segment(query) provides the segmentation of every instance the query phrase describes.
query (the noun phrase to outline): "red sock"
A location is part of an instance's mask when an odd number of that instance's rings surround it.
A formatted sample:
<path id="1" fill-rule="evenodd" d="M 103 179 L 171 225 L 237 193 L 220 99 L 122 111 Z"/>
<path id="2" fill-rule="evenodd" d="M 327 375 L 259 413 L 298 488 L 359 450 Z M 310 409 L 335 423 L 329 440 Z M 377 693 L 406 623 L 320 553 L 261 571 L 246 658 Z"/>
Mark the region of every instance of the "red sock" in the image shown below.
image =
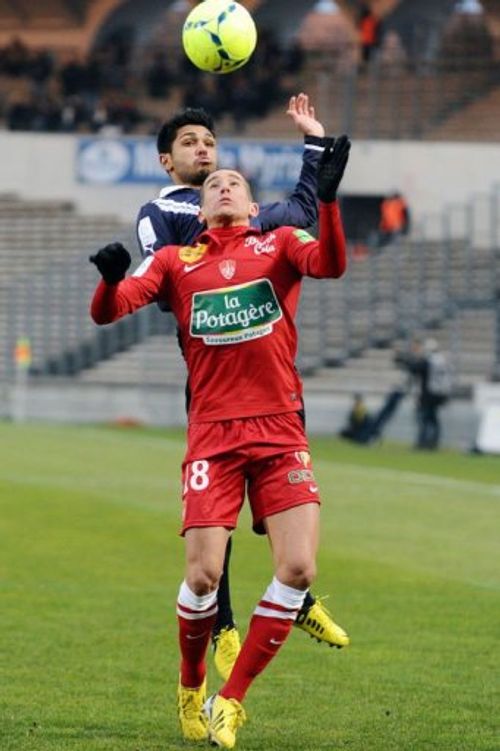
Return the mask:
<path id="1" fill-rule="evenodd" d="M 181 655 L 180 677 L 183 687 L 197 688 L 202 684 L 206 674 L 206 666 L 205 657 L 216 615 L 198 620 L 190 620 L 177 616 L 179 627 L 179 640 Z"/>
<path id="2" fill-rule="evenodd" d="M 202 684 L 206 674 L 206 666 L 205 657 L 217 611 L 216 598 L 216 592 L 209 595 L 197 597 L 184 582 L 181 586 L 177 603 L 177 616 L 179 628 L 179 642 L 181 654 L 180 679 L 183 687 L 197 688 Z"/>
<path id="3" fill-rule="evenodd" d="M 228 680 L 219 693 L 226 698 L 234 698 L 241 702 L 254 678 L 262 672 L 287 638 L 304 599 L 306 592 L 285 585 L 274 577 L 266 592 L 256 608 L 250 622 L 249 629 L 241 650 Z"/>
<path id="4" fill-rule="evenodd" d="M 294 621 L 289 619 L 266 617 L 254 614 L 251 619 L 248 632 L 239 655 L 228 680 L 219 693 L 226 698 L 234 698 L 241 702 L 254 679 L 261 673 L 278 651 L 281 645 L 287 638 Z"/>

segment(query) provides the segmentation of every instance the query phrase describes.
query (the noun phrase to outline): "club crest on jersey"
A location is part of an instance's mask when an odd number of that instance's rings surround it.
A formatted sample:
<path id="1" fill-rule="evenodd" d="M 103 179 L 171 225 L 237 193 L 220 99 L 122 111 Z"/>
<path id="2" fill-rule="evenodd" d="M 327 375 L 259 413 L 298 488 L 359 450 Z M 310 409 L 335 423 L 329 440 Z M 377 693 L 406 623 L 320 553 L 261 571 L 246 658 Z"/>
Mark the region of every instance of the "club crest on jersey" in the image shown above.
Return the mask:
<path id="1" fill-rule="evenodd" d="M 306 467 L 308 467 L 309 466 L 311 462 L 311 458 L 309 452 L 305 451 L 296 451 L 295 454 L 296 459 Z"/>
<path id="2" fill-rule="evenodd" d="M 221 274 L 226 280 L 230 280 L 234 276 L 236 269 L 236 262 L 232 259 L 225 259 L 219 263 L 219 269 Z"/>
<path id="3" fill-rule="evenodd" d="M 207 249 L 207 244 L 197 244 L 193 246 L 184 246 L 180 248 L 178 252 L 180 260 L 188 264 L 195 263 L 201 259 L 205 253 Z"/>

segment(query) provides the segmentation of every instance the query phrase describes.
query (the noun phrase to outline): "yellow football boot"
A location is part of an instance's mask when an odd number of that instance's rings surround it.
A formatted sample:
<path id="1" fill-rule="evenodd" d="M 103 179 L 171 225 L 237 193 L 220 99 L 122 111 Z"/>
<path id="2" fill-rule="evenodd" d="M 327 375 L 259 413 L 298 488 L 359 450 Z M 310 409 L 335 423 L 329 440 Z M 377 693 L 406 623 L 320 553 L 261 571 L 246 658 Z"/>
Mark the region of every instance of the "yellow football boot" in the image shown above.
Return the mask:
<path id="1" fill-rule="evenodd" d="M 236 733 L 239 727 L 243 725 L 247 718 L 242 705 L 235 699 L 227 699 L 217 694 L 215 694 L 207 700 L 204 706 L 204 711 L 208 720 L 208 736 L 209 740 L 212 744 L 222 748 L 232 749 L 235 745 L 236 741 Z"/>
<path id="2" fill-rule="evenodd" d="M 183 737 L 188 740 L 192 741 L 205 740 L 208 736 L 208 724 L 206 716 L 203 710 L 203 706 L 206 700 L 206 678 L 200 688 L 193 688 L 183 687 L 179 680 L 177 696 L 177 703 L 178 715 Z"/>
<path id="3" fill-rule="evenodd" d="M 214 663 L 219 674 L 224 681 L 227 681 L 231 673 L 232 669 L 241 649 L 240 636 L 235 626 L 223 628 L 213 639 L 214 657 Z"/>
<path id="4" fill-rule="evenodd" d="M 295 623 L 296 626 L 309 634 L 319 642 L 324 641 L 332 647 L 342 648 L 349 645 L 350 641 L 349 637 L 345 631 L 337 624 L 333 620 L 330 613 L 322 603 L 320 598 L 316 598 L 312 606 L 305 612 L 300 612 Z"/>

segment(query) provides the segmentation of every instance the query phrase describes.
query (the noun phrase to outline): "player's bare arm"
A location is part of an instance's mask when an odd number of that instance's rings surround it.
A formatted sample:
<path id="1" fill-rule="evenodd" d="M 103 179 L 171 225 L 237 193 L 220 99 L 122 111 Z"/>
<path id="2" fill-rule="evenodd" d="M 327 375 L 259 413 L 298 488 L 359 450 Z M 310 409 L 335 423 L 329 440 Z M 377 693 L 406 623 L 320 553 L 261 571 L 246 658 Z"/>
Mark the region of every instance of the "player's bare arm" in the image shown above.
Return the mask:
<path id="1" fill-rule="evenodd" d="M 286 114 L 290 116 L 299 131 L 305 136 L 315 136 L 321 138 L 325 136 L 325 130 L 322 124 L 316 117 L 314 106 L 310 103 L 308 95 L 302 92 L 297 95 L 290 98 Z"/>

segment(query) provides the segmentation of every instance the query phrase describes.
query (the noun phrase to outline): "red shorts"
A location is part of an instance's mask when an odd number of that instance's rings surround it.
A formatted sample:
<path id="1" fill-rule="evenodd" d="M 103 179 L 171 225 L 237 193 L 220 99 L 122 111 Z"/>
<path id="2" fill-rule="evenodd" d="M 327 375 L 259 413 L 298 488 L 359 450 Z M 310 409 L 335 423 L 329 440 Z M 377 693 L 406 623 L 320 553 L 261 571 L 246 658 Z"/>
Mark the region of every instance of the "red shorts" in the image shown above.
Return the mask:
<path id="1" fill-rule="evenodd" d="M 246 491 L 251 505 L 253 529 L 260 534 L 264 533 L 263 520 L 268 516 L 305 503 L 320 503 L 318 490 L 312 469 L 307 440 L 301 418 L 296 412 L 190 425 L 188 429 L 188 448 L 182 467 L 183 489 L 183 513 L 181 534 L 191 527 L 220 526 L 235 529 Z"/>

